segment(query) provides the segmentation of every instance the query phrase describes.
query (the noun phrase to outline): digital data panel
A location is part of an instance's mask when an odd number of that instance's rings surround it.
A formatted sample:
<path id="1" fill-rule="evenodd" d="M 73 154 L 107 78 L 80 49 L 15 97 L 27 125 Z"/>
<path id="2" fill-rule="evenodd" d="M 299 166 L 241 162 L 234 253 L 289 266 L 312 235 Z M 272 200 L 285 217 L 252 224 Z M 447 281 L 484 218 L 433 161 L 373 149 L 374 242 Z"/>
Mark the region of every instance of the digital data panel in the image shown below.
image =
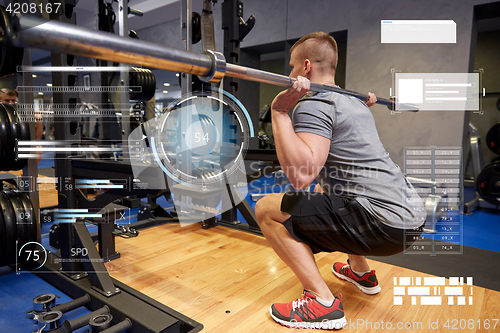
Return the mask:
<path id="1" fill-rule="evenodd" d="M 410 254 L 461 254 L 463 250 L 463 219 L 461 213 L 463 189 L 462 182 L 462 147 L 406 147 L 405 152 L 405 173 L 408 179 L 412 184 L 423 201 L 427 215 L 424 227 L 415 229 L 406 229 L 407 241 L 411 244 L 404 252 Z"/>
<path id="2" fill-rule="evenodd" d="M 406 103 L 415 105 L 419 107 L 420 111 L 476 111 L 480 110 L 480 94 L 483 92 L 480 84 L 480 73 L 403 73 L 395 72 L 394 83 L 395 96 L 398 103 Z"/>

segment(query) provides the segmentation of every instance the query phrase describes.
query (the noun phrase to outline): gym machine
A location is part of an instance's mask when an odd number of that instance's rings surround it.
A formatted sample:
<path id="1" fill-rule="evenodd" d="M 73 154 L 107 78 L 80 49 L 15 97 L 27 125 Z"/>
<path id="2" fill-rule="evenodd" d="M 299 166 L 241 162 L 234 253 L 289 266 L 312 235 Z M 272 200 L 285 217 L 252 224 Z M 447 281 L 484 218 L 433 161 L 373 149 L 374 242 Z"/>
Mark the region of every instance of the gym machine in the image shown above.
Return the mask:
<path id="1" fill-rule="evenodd" d="M 76 323 L 60 323 L 61 314 L 45 311 L 38 316 L 39 322 L 44 325 L 39 331 L 69 332 L 87 325 L 90 319 L 109 314 L 107 319 L 100 317 L 95 324 L 109 322 L 108 328 L 100 325 L 100 331 L 104 329 L 110 332 L 196 332 L 202 329 L 202 325 L 163 305 L 110 277 L 103 262 L 116 254 L 109 226 L 114 227 L 117 212 L 102 217 L 110 223 L 100 223 L 98 236 L 101 258 L 94 245 L 94 240 L 88 232 L 83 219 L 78 219 L 73 223 L 60 223 L 54 232 L 60 236 L 54 239 L 60 249 L 61 256 L 45 251 L 42 259 L 18 258 L 18 250 L 27 253 L 40 252 L 40 221 L 34 221 L 39 215 L 25 194 L 17 191 L 5 191 L 0 194 L 1 211 L 0 232 L 5 239 L 1 242 L 0 255 L 0 266 L 9 265 L 17 270 L 21 267 L 34 270 L 38 275 L 70 296 L 77 299 L 84 295 L 90 299 L 85 305 L 94 312 L 92 318 L 87 316 Z M 109 203 L 128 195 L 130 191 L 115 189 L 109 191 L 90 202 L 83 191 L 77 191 L 78 185 L 75 179 L 88 179 L 89 175 L 95 179 L 112 179 L 118 176 L 122 179 L 128 179 L 132 188 L 133 173 L 130 166 L 112 160 L 110 164 L 82 159 L 68 153 L 57 153 L 55 161 L 56 174 L 62 181 L 58 186 L 59 212 L 68 211 L 78 211 L 85 207 L 104 207 Z M 15 140 L 30 141 L 31 137 L 26 137 L 26 124 L 16 117 L 16 111 L 12 106 L 1 106 L 2 125 L 7 130 L 16 130 L 3 140 L 2 144 L 11 143 L 10 147 L 2 147 L 1 154 L 14 167 L 23 167 L 22 163 L 26 164 L 26 160 L 15 159 Z M 78 116 L 55 116 L 56 140 L 63 142 L 83 142 L 78 129 Z M 53 71 L 52 83 L 56 87 L 70 87 L 77 86 L 77 71 Z M 79 95 L 69 89 L 61 89 L 53 95 L 55 105 L 75 105 Z M 77 66 L 75 56 L 63 53 L 53 52 L 51 58 L 53 65 L 63 67 Z M 62 15 L 50 19 L 66 21 L 75 24 L 72 10 L 77 1 L 66 1 Z M 129 74 L 128 65 L 124 76 L 127 83 L 144 77 L 144 71 L 134 70 Z M 133 194 L 140 196 L 149 195 L 151 208 L 159 191 L 134 189 Z M 134 95 L 129 98 L 128 94 L 123 94 L 127 105 L 130 100 L 140 100 L 148 97 Z M 124 1 L 120 0 L 119 7 L 124 13 L 128 7 Z M 144 225 L 158 222 L 140 221 Z M 128 129 L 123 141 L 127 144 Z M 128 122 L 128 114 L 121 119 Z M 104 256 L 110 249 L 111 256 Z M 6 135 L 8 131 L 2 131 L 1 135 Z M 109 96 L 105 96 L 104 100 L 109 100 Z M 112 327 L 110 318 L 114 318 Z M 104 306 L 107 310 L 101 313 Z M 30 244 L 29 240 L 37 244 Z M 121 14 L 126 18 L 127 14 Z"/>
<path id="2" fill-rule="evenodd" d="M 481 137 L 477 128 L 471 123 L 469 123 L 469 150 L 468 159 L 472 168 L 472 179 L 465 179 L 464 184 L 469 187 L 473 187 L 476 190 L 474 199 L 464 204 L 464 214 L 470 214 L 479 207 L 489 209 L 500 209 L 500 157 L 494 158 L 492 162 L 485 166 L 483 154 L 481 146 Z M 494 154 L 500 154 L 500 124 L 496 124 L 491 127 L 486 136 L 486 145 Z"/>

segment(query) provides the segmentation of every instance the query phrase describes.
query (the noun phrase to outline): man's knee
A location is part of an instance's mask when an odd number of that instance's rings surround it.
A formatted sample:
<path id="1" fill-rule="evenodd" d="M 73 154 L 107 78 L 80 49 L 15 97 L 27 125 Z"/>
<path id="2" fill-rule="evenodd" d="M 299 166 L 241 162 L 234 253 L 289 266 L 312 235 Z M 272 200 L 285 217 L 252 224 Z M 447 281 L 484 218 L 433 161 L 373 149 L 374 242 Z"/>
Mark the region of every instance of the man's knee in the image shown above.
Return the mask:
<path id="1" fill-rule="evenodd" d="M 277 205 L 278 200 L 280 200 L 281 194 L 271 193 L 258 200 L 255 206 L 255 211 L 257 220 L 259 225 L 263 222 L 267 220 L 266 217 L 269 217 L 276 213 L 276 210 L 279 210 L 280 206 Z"/>
<path id="2" fill-rule="evenodd" d="M 267 212 L 269 208 L 267 195 L 257 201 L 255 207 L 255 212 L 257 220 L 260 223 L 267 214 Z"/>

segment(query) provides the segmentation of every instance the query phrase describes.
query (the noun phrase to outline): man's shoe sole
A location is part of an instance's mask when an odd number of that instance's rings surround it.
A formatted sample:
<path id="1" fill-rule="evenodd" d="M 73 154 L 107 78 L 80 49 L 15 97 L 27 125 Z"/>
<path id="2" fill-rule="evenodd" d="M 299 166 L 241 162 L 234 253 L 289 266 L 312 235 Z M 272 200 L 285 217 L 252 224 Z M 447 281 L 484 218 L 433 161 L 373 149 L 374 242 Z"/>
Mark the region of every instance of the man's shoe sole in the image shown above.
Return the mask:
<path id="1" fill-rule="evenodd" d="M 334 320 L 325 320 L 321 322 L 305 322 L 287 321 L 279 319 L 273 315 L 271 306 L 270 309 L 270 313 L 273 319 L 277 322 L 284 326 L 294 329 L 342 329 L 347 326 L 347 322 L 345 316 L 341 318 Z"/>

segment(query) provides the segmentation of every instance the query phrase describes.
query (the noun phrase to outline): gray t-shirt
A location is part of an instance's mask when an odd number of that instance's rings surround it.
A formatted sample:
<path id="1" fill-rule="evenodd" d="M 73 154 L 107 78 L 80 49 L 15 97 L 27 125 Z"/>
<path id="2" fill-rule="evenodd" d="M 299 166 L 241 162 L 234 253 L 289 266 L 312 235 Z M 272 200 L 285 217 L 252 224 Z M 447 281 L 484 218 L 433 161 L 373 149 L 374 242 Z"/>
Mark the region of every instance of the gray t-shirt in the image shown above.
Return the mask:
<path id="1" fill-rule="evenodd" d="M 422 201 L 411 184 L 406 179 L 397 165 L 390 159 L 381 142 L 371 112 L 365 103 L 354 97 L 332 92 L 322 92 L 320 93 L 310 93 L 302 98 L 293 110 L 292 120 L 295 132 L 306 132 L 322 136 L 331 140 L 329 155 L 324 167 L 317 177 L 317 181 L 321 184 L 323 191 L 346 197 L 354 198 L 377 220 L 389 226 L 401 229 L 419 227 L 425 219 L 425 209 Z"/>

